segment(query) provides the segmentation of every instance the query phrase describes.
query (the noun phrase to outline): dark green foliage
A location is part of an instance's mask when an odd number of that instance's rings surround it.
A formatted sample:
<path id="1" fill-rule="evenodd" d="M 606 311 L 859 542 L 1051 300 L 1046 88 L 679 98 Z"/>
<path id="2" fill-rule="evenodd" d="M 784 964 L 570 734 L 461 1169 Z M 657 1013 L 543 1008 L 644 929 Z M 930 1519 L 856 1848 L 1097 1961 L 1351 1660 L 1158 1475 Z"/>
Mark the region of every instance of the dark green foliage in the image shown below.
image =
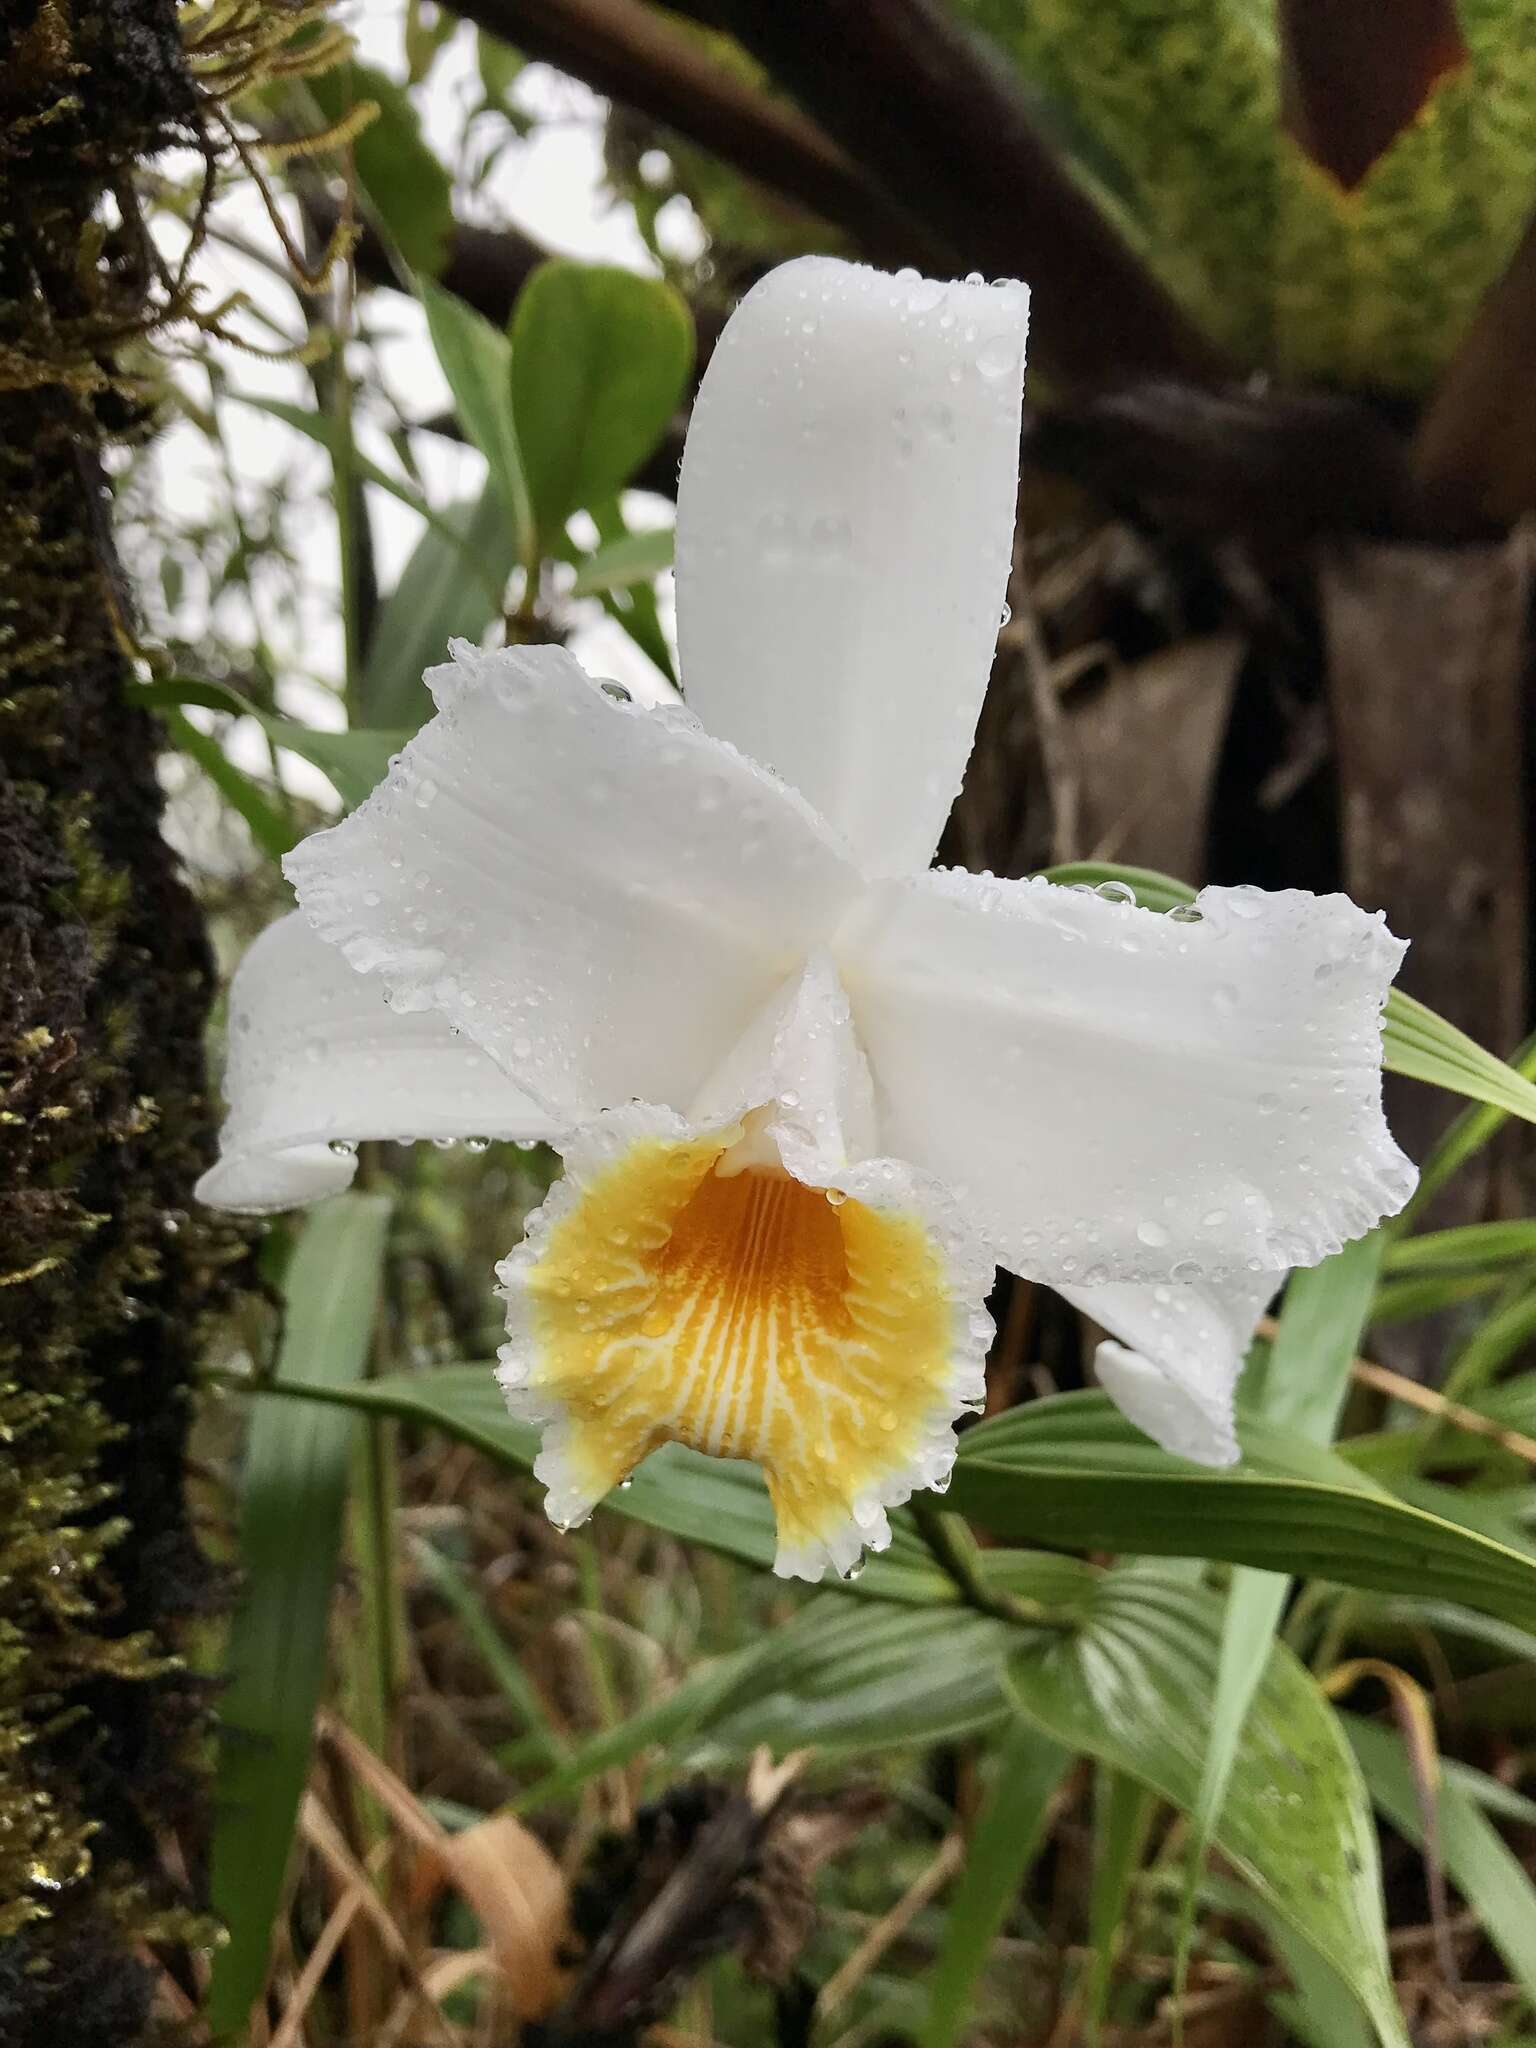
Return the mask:
<path id="1" fill-rule="evenodd" d="M 187 1390 L 199 1322 L 233 1246 L 187 1214 L 192 1182 L 210 1141 L 201 1039 L 213 980 L 199 917 L 160 835 L 154 725 L 124 701 L 126 599 L 117 581 L 100 460 L 103 444 L 139 425 L 139 407 L 116 373 L 111 349 L 143 323 L 150 284 L 132 227 L 104 236 L 92 217 L 137 158 L 189 131 L 194 109 L 170 0 L 107 0 L 88 13 L 22 1 L 0 23 L 0 1440 L 0 2036 L 17 2048 L 39 2040 L 122 2048 L 146 2028 L 151 1980 L 128 1946 L 175 1934 L 187 1914 L 160 1872 L 159 1841 L 178 1830 L 195 1860 L 200 1789 L 195 1754 L 206 1702 L 174 1654 L 219 1591 L 190 1529 L 182 1486 Z"/>

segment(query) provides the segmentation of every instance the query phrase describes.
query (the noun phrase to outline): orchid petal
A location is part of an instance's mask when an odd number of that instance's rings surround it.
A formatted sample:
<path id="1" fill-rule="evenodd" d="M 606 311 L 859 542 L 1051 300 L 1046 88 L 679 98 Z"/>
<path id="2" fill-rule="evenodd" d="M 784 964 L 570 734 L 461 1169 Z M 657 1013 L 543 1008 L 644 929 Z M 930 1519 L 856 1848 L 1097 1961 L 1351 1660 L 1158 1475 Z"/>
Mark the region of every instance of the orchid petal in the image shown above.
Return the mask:
<path id="1" fill-rule="evenodd" d="M 529 1142 L 554 1135 L 549 1118 L 508 1081 L 485 1054 L 467 1044 L 434 1011 L 402 1016 L 389 1010 L 378 986 L 353 972 L 337 951 L 317 938 L 298 915 L 289 915 L 268 928 L 248 950 L 231 985 L 229 1043 L 224 1086 L 229 1108 L 218 1161 L 197 1183 L 197 1199 L 212 1207 L 260 1214 L 308 1203 L 346 1188 L 356 1172 L 355 1146 L 365 1139 L 502 1139 Z"/>
<path id="2" fill-rule="evenodd" d="M 1119 1283 L 1059 1290 L 1075 1307 L 1112 1334 L 1096 1348 L 1095 1371 L 1103 1388 L 1131 1421 L 1168 1452 L 1202 1464 L 1219 1466 L 1234 1463 L 1239 1455 L 1233 1412 L 1235 1390 L 1257 1320 L 1277 1286 L 1277 1275 L 1245 1276 L 1223 1284 Z"/>
<path id="3" fill-rule="evenodd" d="M 687 438 L 677 503 L 677 614 L 685 694 L 707 727 L 777 768 L 846 835 L 870 872 L 892 874 L 925 868 L 959 787 L 990 670 L 1011 560 L 1028 293 L 1021 285 L 940 284 L 816 257 L 781 265 L 750 291 L 728 323 L 701 385 Z"/>
<path id="4" fill-rule="evenodd" d="M 841 991 L 825 960 L 815 962 L 775 995 L 711 1083 L 712 1114 L 685 1119 L 664 1108 L 633 1104 L 596 1119 L 565 1148 L 565 1174 L 499 1271 L 509 1312 L 501 1375 L 511 1411 L 547 1431 L 536 1471 L 549 1488 L 548 1512 L 565 1525 L 580 1519 L 658 1443 L 677 1440 L 714 1455 L 753 1458 L 764 1466 L 779 1525 L 778 1572 L 815 1580 L 827 1564 L 844 1573 L 890 1537 L 886 1510 L 920 1487 L 944 1484 L 954 1459 L 956 1413 L 981 1401 L 990 1324 L 984 1305 L 994 1266 L 946 1191 L 901 1161 L 850 1156 L 848 1139 L 869 1128 L 870 1083 Z"/>
<path id="5" fill-rule="evenodd" d="M 872 1065 L 884 1144 L 953 1186 L 1006 1265 L 1049 1284 L 1232 1278 L 1315 1263 L 1404 1204 L 1416 1175 L 1388 1132 L 1381 1110 L 1381 1004 L 1405 947 L 1343 896 L 1210 888 L 1188 910 L 1163 916 L 1092 892 L 946 872 L 877 887 L 838 944 L 860 1038 Z"/>
<path id="6" fill-rule="evenodd" d="M 304 842 L 285 863 L 310 921 L 363 973 L 378 973 L 397 1008 L 436 1007 L 556 1119 L 568 1126 L 631 1097 L 685 1106 L 774 987 L 825 935 L 858 886 L 846 853 L 801 797 L 674 709 L 645 710 L 603 692 L 562 649 L 543 647 L 482 653 L 458 643 L 452 664 L 427 674 L 439 711 L 407 747 L 386 781 L 350 819 Z"/>

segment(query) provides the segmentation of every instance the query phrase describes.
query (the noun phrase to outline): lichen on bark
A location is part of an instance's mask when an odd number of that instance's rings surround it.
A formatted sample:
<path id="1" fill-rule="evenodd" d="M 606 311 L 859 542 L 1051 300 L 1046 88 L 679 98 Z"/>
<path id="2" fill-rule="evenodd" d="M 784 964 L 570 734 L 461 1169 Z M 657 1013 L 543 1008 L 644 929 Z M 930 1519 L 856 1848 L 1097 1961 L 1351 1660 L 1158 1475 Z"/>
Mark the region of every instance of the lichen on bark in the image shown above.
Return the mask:
<path id="1" fill-rule="evenodd" d="M 152 2036 L 154 1999 L 146 1948 L 196 1902 L 202 1792 L 197 1756 L 208 1703 L 179 1653 L 220 1590 L 190 1527 L 183 1480 L 188 1394 L 200 1324 L 219 1290 L 230 1247 L 190 1213 L 190 1189 L 209 1148 L 211 1119 L 201 1043 L 214 980 L 200 917 L 161 835 L 155 727 L 127 701 L 129 604 L 113 553 L 103 451 L 145 424 L 120 358 L 147 324 L 153 283 L 127 190 L 135 165 L 195 131 L 196 105 L 170 0 L 14 0 L 0 12 L 0 2040 L 117 2048 Z"/>

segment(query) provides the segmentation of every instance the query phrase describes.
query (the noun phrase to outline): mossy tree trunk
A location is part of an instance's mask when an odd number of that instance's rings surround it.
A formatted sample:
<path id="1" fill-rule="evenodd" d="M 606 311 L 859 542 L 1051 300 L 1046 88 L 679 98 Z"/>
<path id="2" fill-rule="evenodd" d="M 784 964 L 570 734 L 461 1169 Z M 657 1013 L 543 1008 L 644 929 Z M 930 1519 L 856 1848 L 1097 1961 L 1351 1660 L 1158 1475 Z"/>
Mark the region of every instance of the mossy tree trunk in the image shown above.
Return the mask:
<path id="1" fill-rule="evenodd" d="M 195 130 L 196 102 L 169 0 L 9 0 L 0 11 L 0 2037 L 12 2048 L 122 2048 L 155 2032 L 150 1944 L 173 1937 L 196 1887 L 202 1790 L 196 1760 L 205 1704 L 176 1657 L 217 1588 L 189 1525 L 183 1474 L 190 1380 L 200 1323 L 215 1291 L 221 1247 L 188 1211 L 212 1128 L 201 1043 L 214 981 L 200 917 L 161 835 L 154 725 L 125 699 L 128 604 L 113 552 L 102 449 L 141 423 L 119 364 L 142 330 L 155 281 L 127 191 L 136 162 Z"/>

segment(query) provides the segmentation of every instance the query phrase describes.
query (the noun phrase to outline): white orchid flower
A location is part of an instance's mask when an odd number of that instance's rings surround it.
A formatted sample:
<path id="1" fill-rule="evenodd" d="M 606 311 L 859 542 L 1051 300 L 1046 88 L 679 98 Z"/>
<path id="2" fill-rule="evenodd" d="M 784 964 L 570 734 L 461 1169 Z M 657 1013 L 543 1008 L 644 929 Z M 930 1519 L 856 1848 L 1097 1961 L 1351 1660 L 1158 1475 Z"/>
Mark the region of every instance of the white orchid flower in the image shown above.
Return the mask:
<path id="1" fill-rule="evenodd" d="M 512 1410 L 541 1424 L 550 1514 L 572 1524 L 664 1440 L 762 1465 L 779 1522 L 778 1571 L 814 1578 L 889 1540 L 885 1509 L 948 1479 L 957 1412 L 981 1402 L 994 1265 L 1063 1290 L 1120 1339 L 1100 1349 L 1100 1377 L 1131 1418 L 1169 1448 L 1215 1463 L 1233 1458 L 1232 1384 L 1256 1314 L 1289 1266 L 1314 1263 L 1403 1204 L 1415 1177 L 1382 1120 L 1380 1009 L 1403 947 L 1346 898 L 1214 887 L 1169 917 L 1093 892 L 926 867 L 965 769 L 1010 567 L 1027 301 L 1023 287 L 936 283 L 810 258 L 770 274 L 732 317 L 698 394 L 678 492 L 677 607 L 687 712 L 618 702 L 559 649 L 455 650 L 427 679 L 438 711 L 355 815 L 304 843 L 286 863 L 311 927 L 287 920 L 255 947 L 236 981 L 225 1154 L 201 1192 L 226 1207 L 283 1205 L 346 1184 L 353 1140 L 380 1135 L 553 1137 L 566 1172 L 500 1271 L 510 1329 L 500 1372 Z"/>

